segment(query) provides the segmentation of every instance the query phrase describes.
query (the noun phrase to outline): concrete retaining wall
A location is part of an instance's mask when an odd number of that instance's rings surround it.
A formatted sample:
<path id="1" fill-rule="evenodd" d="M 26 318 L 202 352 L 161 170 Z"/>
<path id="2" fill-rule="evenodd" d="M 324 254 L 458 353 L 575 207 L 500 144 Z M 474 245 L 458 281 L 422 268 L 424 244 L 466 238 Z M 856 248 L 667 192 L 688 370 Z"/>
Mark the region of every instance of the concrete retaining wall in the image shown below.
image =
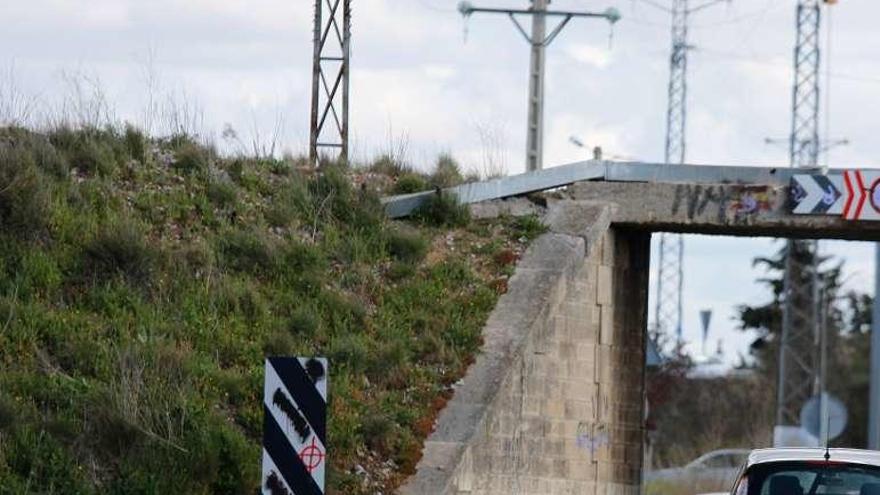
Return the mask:
<path id="1" fill-rule="evenodd" d="M 484 330 L 484 349 L 438 420 L 437 428 L 427 441 L 417 472 L 401 490 L 401 494 L 636 494 L 639 490 L 643 440 L 644 334 L 646 321 L 649 250 L 649 234 L 610 228 L 611 209 L 603 204 L 568 201 L 554 205 L 546 219 L 552 230 L 535 241 L 524 256 Z"/>

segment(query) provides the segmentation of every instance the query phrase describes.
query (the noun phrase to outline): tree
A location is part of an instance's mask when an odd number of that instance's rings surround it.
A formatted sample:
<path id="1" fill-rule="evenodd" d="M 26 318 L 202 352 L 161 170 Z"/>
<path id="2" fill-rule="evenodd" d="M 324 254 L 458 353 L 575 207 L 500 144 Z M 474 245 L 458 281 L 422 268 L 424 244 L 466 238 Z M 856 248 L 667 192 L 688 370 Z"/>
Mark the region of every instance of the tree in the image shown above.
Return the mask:
<path id="1" fill-rule="evenodd" d="M 832 443 L 836 445 L 857 447 L 866 445 L 867 402 L 869 370 L 868 343 L 873 299 L 870 295 L 853 292 L 842 293 L 842 272 L 843 262 L 829 257 L 822 257 L 819 261 L 819 280 L 825 308 L 828 344 L 828 370 L 826 385 L 828 391 L 842 400 L 849 410 L 849 424 L 843 435 Z M 758 306 L 742 305 L 738 307 L 740 329 L 755 331 L 759 335 L 751 345 L 752 365 L 765 387 L 775 389 L 777 383 L 778 355 L 782 329 L 784 268 L 788 242 L 772 258 L 760 257 L 754 260 L 754 266 L 763 266 L 768 274 L 756 281 L 770 289 L 772 298 L 768 303 Z M 812 252 L 800 249 L 793 254 L 802 262 L 809 263 L 812 259 Z M 799 248 L 803 243 L 795 243 Z M 801 280 L 794 283 L 805 283 Z"/>

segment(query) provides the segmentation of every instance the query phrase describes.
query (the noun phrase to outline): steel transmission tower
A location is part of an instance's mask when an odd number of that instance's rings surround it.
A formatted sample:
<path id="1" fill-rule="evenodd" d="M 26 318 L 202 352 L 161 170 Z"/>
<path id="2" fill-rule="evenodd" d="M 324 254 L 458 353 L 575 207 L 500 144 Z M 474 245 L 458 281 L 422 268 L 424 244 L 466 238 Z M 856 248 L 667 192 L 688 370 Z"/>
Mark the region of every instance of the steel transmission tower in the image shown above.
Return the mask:
<path id="1" fill-rule="evenodd" d="M 668 90 L 667 131 L 665 146 L 665 163 L 677 165 L 685 163 L 686 141 L 687 90 L 688 27 L 688 0 L 672 0 L 672 46 L 670 60 L 670 74 Z M 682 343 L 682 320 L 683 264 L 684 244 L 682 235 L 665 233 L 660 235 L 658 261 L 657 298 L 655 310 L 655 334 L 668 336 L 671 332 L 675 332 L 677 346 Z"/>
<path id="2" fill-rule="evenodd" d="M 547 10 L 551 0 L 531 0 L 531 7 L 527 9 L 483 8 L 474 6 L 465 0 L 459 3 L 458 10 L 466 17 L 476 13 L 506 14 L 531 47 L 529 83 L 526 163 L 527 172 L 543 169 L 543 130 L 544 96 L 545 50 L 571 19 L 576 17 L 593 18 L 602 18 L 614 25 L 621 17 L 616 9 L 610 8 L 601 13 Z M 529 15 L 532 19 L 531 35 L 527 33 L 515 15 Z M 547 34 L 546 25 L 547 17 L 558 17 L 562 20 Z"/>
<path id="3" fill-rule="evenodd" d="M 665 144 L 665 164 L 678 165 L 685 163 L 686 152 L 687 88 L 688 51 L 693 47 L 688 42 L 688 24 L 690 15 L 725 0 L 708 0 L 691 8 L 687 0 L 672 0 L 672 8 L 658 7 L 672 15 L 671 37 L 670 74 L 668 89 L 667 132 Z M 683 263 L 684 245 L 683 236 L 679 234 L 661 234 L 659 244 L 658 263 L 657 294 L 655 313 L 655 336 L 666 335 L 675 332 L 677 345 L 682 345 L 683 287 Z"/>
<path id="4" fill-rule="evenodd" d="M 351 0 L 315 0 L 313 41 L 314 45 L 313 63 L 310 138 L 310 160 L 313 165 L 317 165 L 323 149 L 329 150 L 344 161 L 348 159 L 349 115 L 349 92 L 351 21 Z"/>
<path id="5" fill-rule="evenodd" d="M 783 324 L 779 356 L 776 426 L 791 426 L 799 424 L 799 412 L 804 403 L 819 390 L 819 286 L 817 241 L 788 240 L 785 260 Z M 797 6 L 797 31 L 794 58 L 795 75 L 793 93 L 792 126 L 789 145 L 791 167 L 817 167 L 820 149 L 819 132 L 819 88 L 821 0 L 799 0 Z M 779 443 L 780 438 L 775 438 L 774 443 Z"/>

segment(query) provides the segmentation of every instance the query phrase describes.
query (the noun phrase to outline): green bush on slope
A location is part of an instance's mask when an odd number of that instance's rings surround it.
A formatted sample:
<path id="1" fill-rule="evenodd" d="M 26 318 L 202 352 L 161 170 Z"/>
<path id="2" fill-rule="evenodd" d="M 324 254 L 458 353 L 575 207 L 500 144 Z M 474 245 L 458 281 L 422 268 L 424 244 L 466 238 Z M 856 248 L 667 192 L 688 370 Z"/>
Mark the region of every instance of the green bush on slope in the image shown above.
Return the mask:
<path id="1" fill-rule="evenodd" d="M 157 142 L 130 127 L 123 130 L 55 130 L 46 136 L 20 129 L 0 130 L 0 493 L 252 493 L 259 484 L 263 358 L 268 354 L 323 355 L 331 358 L 328 489 L 332 493 L 359 494 L 390 490 L 417 463 L 421 444 L 436 412 L 432 406 L 461 375 L 478 347 L 480 329 L 497 296 L 491 281 L 497 274 L 476 248 L 427 256 L 431 239 L 447 232 L 448 227 L 403 228 L 384 217 L 376 193 L 352 187 L 347 170 L 336 164 L 308 177 L 286 164 L 270 160 L 224 159 L 185 136 Z M 443 202 L 435 216 L 437 225 L 466 225 L 461 208 Z M 385 461 L 392 461 L 392 473 L 363 480 L 355 465 L 377 474 Z M 509 224 L 501 236 L 518 237 Z"/>

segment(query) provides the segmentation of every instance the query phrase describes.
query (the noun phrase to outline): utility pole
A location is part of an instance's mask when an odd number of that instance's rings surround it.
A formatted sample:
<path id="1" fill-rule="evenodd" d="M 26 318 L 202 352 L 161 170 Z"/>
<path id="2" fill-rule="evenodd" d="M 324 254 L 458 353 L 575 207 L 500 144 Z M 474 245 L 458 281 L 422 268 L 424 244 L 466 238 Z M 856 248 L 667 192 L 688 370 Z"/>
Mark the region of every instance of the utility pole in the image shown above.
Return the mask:
<path id="1" fill-rule="evenodd" d="M 721 0 L 709 0 L 690 8 L 688 0 L 672 0 L 672 8 L 656 7 L 671 14 L 671 37 L 670 74 L 668 86 L 667 132 L 665 143 L 665 163 L 673 165 L 684 164 L 686 157 L 687 83 L 688 51 L 693 47 L 688 42 L 688 24 L 690 15 L 719 2 Z M 659 241 L 657 291 L 655 311 L 655 330 L 656 336 L 675 333 L 677 347 L 682 346 L 683 292 L 683 265 L 684 243 L 682 235 L 662 233 Z"/>
<path id="2" fill-rule="evenodd" d="M 872 317 L 870 349 L 870 383 L 868 439 L 868 448 L 874 450 L 880 450 L 880 296 L 880 260 L 880 242 L 875 247 L 875 288 Z"/>
<path id="3" fill-rule="evenodd" d="M 820 285 L 818 270 L 818 243 L 814 241 L 788 240 L 785 260 L 783 324 L 779 355 L 776 428 L 799 425 L 799 413 L 802 406 L 817 390 L 821 365 L 820 360 L 821 326 L 819 321 Z M 796 45 L 794 55 L 795 76 L 792 103 L 792 128 L 789 142 L 791 167 L 817 167 L 820 148 L 819 139 L 819 88 L 821 0 L 798 0 Z M 781 430 L 774 434 L 774 445 L 781 444 Z"/>
<path id="4" fill-rule="evenodd" d="M 601 13 L 547 10 L 551 0 L 531 0 L 531 7 L 526 9 L 482 8 L 473 6 L 470 2 L 464 1 L 460 2 L 458 8 L 465 18 L 475 13 L 506 14 L 531 47 L 529 83 L 526 164 L 527 171 L 542 170 L 543 146 L 544 81 L 545 69 L 545 50 L 570 20 L 577 17 L 588 18 L 603 18 L 613 25 L 622 17 L 616 9 L 610 8 Z M 529 15 L 532 19 L 531 35 L 527 33 L 517 18 L 516 15 Z M 547 17 L 561 17 L 560 22 L 547 34 Z"/>
<path id="5" fill-rule="evenodd" d="M 532 5 L 537 15 L 532 15 L 532 29 L 530 39 L 530 65 L 528 103 L 528 116 L 526 162 L 528 171 L 539 170 L 543 168 L 543 150 L 544 84 L 546 46 L 542 43 L 536 43 L 535 40 L 546 40 L 546 16 L 542 14 L 547 11 L 549 0 L 532 0 Z"/>
<path id="6" fill-rule="evenodd" d="M 310 162 L 315 167 L 322 157 L 321 151 L 327 149 L 335 152 L 341 162 L 348 160 L 349 123 L 349 92 L 351 21 L 351 0 L 315 0 L 313 42 L 313 60 L 310 139 Z"/>

